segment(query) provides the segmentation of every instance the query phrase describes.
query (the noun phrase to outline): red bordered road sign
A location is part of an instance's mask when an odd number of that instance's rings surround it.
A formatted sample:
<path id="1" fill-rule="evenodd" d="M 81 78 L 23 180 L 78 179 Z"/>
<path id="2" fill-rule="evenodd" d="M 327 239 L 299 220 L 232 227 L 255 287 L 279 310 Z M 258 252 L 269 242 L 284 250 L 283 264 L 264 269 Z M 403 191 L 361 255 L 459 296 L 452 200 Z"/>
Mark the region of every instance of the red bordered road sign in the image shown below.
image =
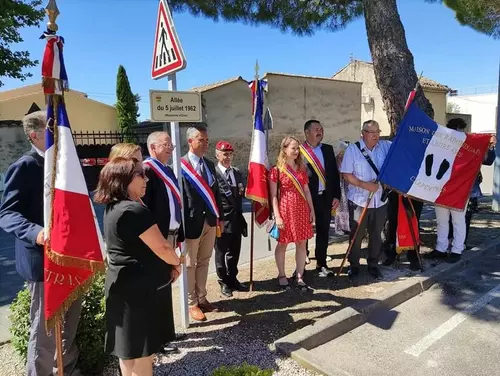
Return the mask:
<path id="1" fill-rule="evenodd" d="M 160 0 L 159 3 L 153 56 L 152 69 L 152 79 L 158 79 L 181 70 L 185 68 L 187 63 L 175 29 L 172 17 L 168 6 L 165 0 Z"/>

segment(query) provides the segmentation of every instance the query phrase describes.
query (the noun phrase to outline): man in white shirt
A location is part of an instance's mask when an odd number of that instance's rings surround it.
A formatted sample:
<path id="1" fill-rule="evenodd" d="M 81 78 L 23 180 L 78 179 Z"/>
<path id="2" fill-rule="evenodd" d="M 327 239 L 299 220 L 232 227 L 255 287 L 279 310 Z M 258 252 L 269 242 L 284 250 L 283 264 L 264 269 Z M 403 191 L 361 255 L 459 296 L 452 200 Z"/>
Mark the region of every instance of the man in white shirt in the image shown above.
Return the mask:
<path id="1" fill-rule="evenodd" d="M 369 239 L 368 254 L 368 271 L 375 279 L 382 280 L 383 276 L 378 267 L 379 258 L 381 250 L 381 232 L 386 220 L 387 209 L 386 201 L 382 201 L 383 188 L 376 180 L 389 150 L 391 143 L 387 141 L 379 140 L 380 136 L 379 124 L 374 119 L 363 123 L 361 140 L 350 145 L 346 150 L 340 170 L 344 178 L 349 183 L 347 195 L 349 208 L 351 234 L 351 239 L 359 225 L 359 230 L 349 256 L 350 267 L 348 273 L 350 279 L 355 280 L 359 274 L 359 264 L 361 244 L 364 234 L 368 230 Z M 369 199 L 370 192 L 374 193 L 362 223 L 358 223 L 362 212 Z"/>

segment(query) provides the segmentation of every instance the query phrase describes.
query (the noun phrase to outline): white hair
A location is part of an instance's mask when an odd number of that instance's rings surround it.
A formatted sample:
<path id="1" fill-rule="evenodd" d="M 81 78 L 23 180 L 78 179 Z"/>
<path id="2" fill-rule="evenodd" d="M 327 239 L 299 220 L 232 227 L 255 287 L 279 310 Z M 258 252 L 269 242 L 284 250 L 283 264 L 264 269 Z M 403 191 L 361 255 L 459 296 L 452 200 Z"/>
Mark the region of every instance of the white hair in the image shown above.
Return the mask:
<path id="1" fill-rule="evenodd" d="M 29 141 L 31 142 L 31 138 L 30 136 L 31 132 L 37 132 L 45 129 L 47 122 L 47 115 L 46 111 L 40 110 L 42 111 L 37 111 L 27 115 L 22 119 L 24 133 Z"/>
<path id="2" fill-rule="evenodd" d="M 161 131 L 155 131 L 148 136 L 147 141 L 147 146 L 149 151 L 151 152 L 151 145 L 157 143 L 160 137 L 167 135 L 170 137 L 171 136 L 167 133 L 169 132 Z"/>
<path id="3" fill-rule="evenodd" d="M 206 133 L 207 132 L 207 128 L 205 125 L 201 124 L 198 124 L 188 128 L 186 132 L 186 139 L 188 140 L 194 138 L 197 134 L 198 133 L 204 132 Z"/>

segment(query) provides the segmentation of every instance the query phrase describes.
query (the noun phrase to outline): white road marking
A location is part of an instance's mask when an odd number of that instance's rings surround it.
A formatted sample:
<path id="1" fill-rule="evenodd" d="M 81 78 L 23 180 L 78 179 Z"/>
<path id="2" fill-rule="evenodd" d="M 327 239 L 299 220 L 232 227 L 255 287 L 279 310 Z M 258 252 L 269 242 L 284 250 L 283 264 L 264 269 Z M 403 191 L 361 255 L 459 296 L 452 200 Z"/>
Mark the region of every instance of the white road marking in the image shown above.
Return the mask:
<path id="1" fill-rule="evenodd" d="M 498 285 L 462 311 L 456 314 L 417 343 L 404 351 L 405 353 L 417 357 L 431 346 L 466 320 L 471 315 L 477 312 L 492 300 L 496 298 L 500 298 L 500 285 Z"/>

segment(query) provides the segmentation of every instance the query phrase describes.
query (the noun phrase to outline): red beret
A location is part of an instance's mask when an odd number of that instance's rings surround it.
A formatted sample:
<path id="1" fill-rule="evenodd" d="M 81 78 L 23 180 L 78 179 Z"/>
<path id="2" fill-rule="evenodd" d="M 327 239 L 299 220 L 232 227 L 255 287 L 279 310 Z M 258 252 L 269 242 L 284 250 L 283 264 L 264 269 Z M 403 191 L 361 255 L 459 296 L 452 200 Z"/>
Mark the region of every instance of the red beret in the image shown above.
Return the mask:
<path id="1" fill-rule="evenodd" d="M 233 151 L 233 147 L 232 146 L 229 142 L 225 141 L 219 141 L 216 145 L 216 149 L 220 151 Z"/>

